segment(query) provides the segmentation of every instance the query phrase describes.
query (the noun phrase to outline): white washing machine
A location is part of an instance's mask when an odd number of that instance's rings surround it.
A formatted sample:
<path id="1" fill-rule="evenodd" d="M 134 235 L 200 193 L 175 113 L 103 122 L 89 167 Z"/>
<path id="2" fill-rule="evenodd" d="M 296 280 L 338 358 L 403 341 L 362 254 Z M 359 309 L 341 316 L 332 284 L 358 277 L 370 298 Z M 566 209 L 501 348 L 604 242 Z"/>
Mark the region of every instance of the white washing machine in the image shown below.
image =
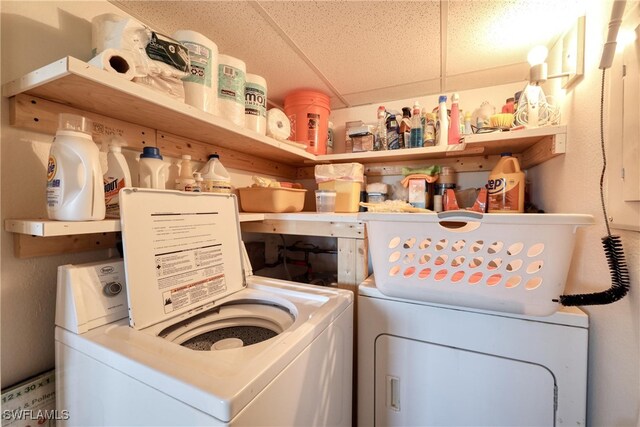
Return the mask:
<path id="1" fill-rule="evenodd" d="M 376 287 L 373 275 L 359 286 L 358 310 L 358 424 L 365 426 L 584 426 L 586 412 L 588 317 L 577 308 L 564 308 L 548 317 L 535 317 L 441 305 L 385 296 Z"/>
<path id="2" fill-rule="evenodd" d="M 123 189 L 120 194 L 125 260 L 79 265 L 68 265 L 59 267 L 56 319 L 56 393 L 58 409 L 69 411 L 68 425 L 261 425 L 351 425 L 353 295 L 349 291 L 296 284 L 252 275 L 240 236 L 235 196 L 135 189 Z"/>

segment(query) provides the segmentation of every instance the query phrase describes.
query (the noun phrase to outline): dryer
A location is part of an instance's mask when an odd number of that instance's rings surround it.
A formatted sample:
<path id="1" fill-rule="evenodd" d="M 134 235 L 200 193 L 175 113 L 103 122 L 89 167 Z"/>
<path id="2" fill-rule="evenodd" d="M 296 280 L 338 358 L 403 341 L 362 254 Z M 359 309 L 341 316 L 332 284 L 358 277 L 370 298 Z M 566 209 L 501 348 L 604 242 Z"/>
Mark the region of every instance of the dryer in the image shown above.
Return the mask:
<path id="1" fill-rule="evenodd" d="M 386 296 L 377 289 L 373 275 L 359 286 L 358 310 L 358 422 L 360 426 L 566 426 L 585 425 L 587 380 L 588 317 L 576 307 L 564 308 L 548 317 L 536 317 L 435 304 Z"/>
<path id="2" fill-rule="evenodd" d="M 56 318 L 56 391 L 58 408 L 69 411 L 68 425 L 351 425 L 353 295 L 346 291 L 253 276 L 240 237 L 236 197 L 228 195 L 135 189 L 123 189 L 121 195 L 124 259 L 81 265 L 68 265 L 59 267 Z"/>

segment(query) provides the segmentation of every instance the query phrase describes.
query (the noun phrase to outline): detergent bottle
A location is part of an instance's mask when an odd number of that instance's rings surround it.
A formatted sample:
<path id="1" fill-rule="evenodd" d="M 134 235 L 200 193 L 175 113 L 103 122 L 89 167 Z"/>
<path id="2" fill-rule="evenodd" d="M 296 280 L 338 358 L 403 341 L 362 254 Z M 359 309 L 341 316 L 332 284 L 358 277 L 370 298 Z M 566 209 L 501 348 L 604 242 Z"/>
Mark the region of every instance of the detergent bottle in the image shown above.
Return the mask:
<path id="1" fill-rule="evenodd" d="M 131 174 L 124 156 L 122 153 L 121 146 L 125 142 L 118 138 L 115 138 L 110 141 L 107 156 L 108 171 L 103 175 L 104 195 L 105 193 L 106 218 L 120 218 L 119 192 L 122 188 L 131 186 Z"/>
<path id="2" fill-rule="evenodd" d="M 487 187 L 488 193 L 488 213 L 524 213 L 524 207 L 525 174 L 520 168 L 518 160 L 509 153 L 502 153 L 500 159 L 490 174 Z"/>
<path id="3" fill-rule="evenodd" d="M 165 164 L 158 148 L 156 147 L 144 147 L 139 162 L 139 187 L 146 188 L 165 189 L 166 177 L 166 164 Z"/>
<path id="4" fill-rule="evenodd" d="M 103 181 L 98 148 L 91 137 L 93 126 L 92 121 L 84 117 L 65 113 L 59 115 L 59 126 L 50 149 L 47 171 L 47 187 L 46 194 L 48 219 L 70 221 L 101 220 L 105 218 L 105 203 Z"/>

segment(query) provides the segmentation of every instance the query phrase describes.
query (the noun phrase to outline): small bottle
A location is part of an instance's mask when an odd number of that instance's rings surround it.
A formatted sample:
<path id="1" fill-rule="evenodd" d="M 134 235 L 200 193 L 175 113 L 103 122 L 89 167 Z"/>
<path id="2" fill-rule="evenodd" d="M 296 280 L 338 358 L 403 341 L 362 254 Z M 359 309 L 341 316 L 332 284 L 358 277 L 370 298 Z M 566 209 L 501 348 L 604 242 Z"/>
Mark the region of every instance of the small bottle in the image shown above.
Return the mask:
<path id="1" fill-rule="evenodd" d="M 166 181 L 166 164 L 164 163 L 162 155 L 157 147 L 144 147 L 139 160 L 139 187 L 144 188 L 165 189 Z"/>
<path id="2" fill-rule="evenodd" d="M 203 182 L 202 174 L 199 172 L 194 172 L 193 176 L 194 176 L 195 183 L 193 186 L 192 191 L 195 192 L 202 192 L 202 188 Z"/>
<path id="3" fill-rule="evenodd" d="M 438 135 L 437 140 L 437 146 L 444 146 L 448 145 L 448 141 L 449 121 L 446 102 L 448 98 L 444 95 L 439 96 L 439 105 L 438 114 L 437 131 Z"/>
<path id="4" fill-rule="evenodd" d="M 193 191 L 193 187 L 195 183 L 195 179 L 193 177 L 193 172 L 191 162 L 191 155 L 182 155 L 181 159 L 180 176 L 175 180 L 176 184 L 175 190 L 184 191 L 190 192 Z"/>
<path id="5" fill-rule="evenodd" d="M 387 120 L 387 137 L 388 149 L 392 150 L 401 148 L 399 138 L 399 127 L 396 118 L 395 114 L 390 114 Z"/>
<path id="6" fill-rule="evenodd" d="M 377 112 L 377 133 L 376 144 L 374 147 L 374 151 L 388 150 L 387 132 L 386 125 L 386 111 L 384 106 L 379 106 Z"/>
<path id="7" fill-rule="evenodd" d="M 467 135 L 472 134 L 471 119 L 472 117 L 471 112 L 466 112 L 464 116 L 464 134 Z"/>
<path id="8" fill-rule="evenodd" d="M 434 146 L 436 142 L 436 115 L 432 113 L 426 113 L 426 122 L 424 132 L 424 147 L 430 146 Z"/>
<path id="9" fill-rule="evenodd" d="M 458 101 L 459 101 L 459 97 L 457 93 L 454 93 L 451 99 L 452 103 L 451 108 L 450 125 L 449 129 L 448 138 L 448 145 L 455 145 L 460 143 L 460 115 Z"/>
<path id="10" fill-rule="evenodd" d="M 327 143 L 326 154 L 333 154 L 334 150 L 334 127 L 333 122 L 329 121 L 328 124 L 328 130 Z"/>
<path id="11" fill-rule="evenodd" d="M 420 104 L 416 101 L 413 106 L 411 122 L 410 136 L 409 143 L 409 148 L 416 148 L 423 147 L 423 130 L 421 118 L 421 108 Z"/>
<path id="12" fill-rule="evenodd" d="M 410 135 L 411 123 L 411 109 L 408 107 L 402 107 L 403 115 L 400 125 L 400 136 L 399 140 L 400 148 L 409 148 Z"/>
<path id="13" fill-rule="evenodd" d="M 109 150 L 107 154 L 107 160 L 108 170 L 103 176 L 104 191 L 105 195 L 106 215 L 107 218 L 120 218 L 119 192 L 122 188 L 131 186 L 131 175 L 126 160 L 123 155 L 121 148 L 116 141 L 112 141 L 109 145 Z"/>
<path id="14" fill-rule="evenodd" d="M 203 192 L 225 193 L 231 193 L 231 180 L 230 176 L 222 164 L 219 159 L 219 155 L 215 154 L 211 154 L 208 161 L 200 172 L 201 172 L 203 180 L 202 189 Z"/>
<path id="15" fill-rule="evenodd" d="M 91 120 L 82 116 L 63 113 L 59 115 L 59 125 L 50 149 L 47 170 L 47 184 L 46 192 L 47 212 L 49 219 L 55 220 L 74 221 L 101 220 L 105 218 L 104 186 L 98 148 L 92 138 L 93 125 Z"/>

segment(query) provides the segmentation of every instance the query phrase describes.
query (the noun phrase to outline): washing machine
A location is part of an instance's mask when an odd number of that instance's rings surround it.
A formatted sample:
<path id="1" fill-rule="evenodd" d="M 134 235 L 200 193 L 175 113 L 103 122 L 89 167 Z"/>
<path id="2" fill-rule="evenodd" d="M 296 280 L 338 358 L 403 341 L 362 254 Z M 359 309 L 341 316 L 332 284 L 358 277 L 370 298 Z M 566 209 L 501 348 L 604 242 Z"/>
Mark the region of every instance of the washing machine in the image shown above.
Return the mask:
<path id="1" fill-rule="evenodd" d="M 236 196 L 124 188 L 120 193 L 124 259 L 80 265 L 67 265 L 59 267 L 55 335 L 57 408 L 69 411 L 68 425 L 237 425 L 242 426 L 351 425 L 353 296 L 352 292 L 253 276 L 240 235 Z"/>
<path id="2" fill-rule="evenodd" d="M 373 275 L 358 287 L 358 424 L 362 426 L 584 426 L 586 413 L 588 317 L 577 308 L 563 308 L 550 316 L 536 317 L 442 305 L 386 296 L 377 289 Z"/>

